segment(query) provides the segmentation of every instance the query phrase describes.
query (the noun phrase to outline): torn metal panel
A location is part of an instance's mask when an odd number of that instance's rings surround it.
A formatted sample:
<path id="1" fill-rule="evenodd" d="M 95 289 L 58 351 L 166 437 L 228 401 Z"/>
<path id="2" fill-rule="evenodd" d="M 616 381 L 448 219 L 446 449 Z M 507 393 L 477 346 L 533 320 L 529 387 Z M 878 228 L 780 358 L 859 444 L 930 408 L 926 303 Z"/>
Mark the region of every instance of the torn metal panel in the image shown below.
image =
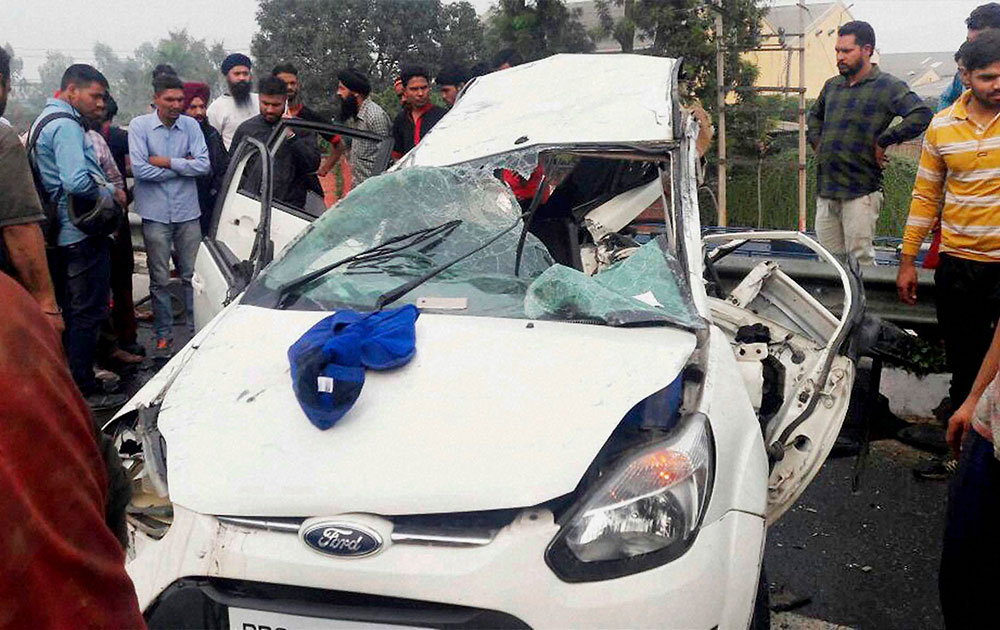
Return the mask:
<path id="1" fill-rule="evenodd" d="M 533 147 L 568 145 L 587 145 L 617 147 L 624 145 L 644 145 L 664 148 L 675 139 L 671 81 L 677 61 L 673 59 L 641 55 L 591 55 L 559 54 L 534 62 L 479 77 L 466 87 L 461 98 L 449 112 L 403 160 L 407 166 L 447 166 Z M 593 99 L 593 85 L 615 85 L 615 99 Z"/>
<path id="2" fill-rule="evenodd" d="M 658 179 L 628 191 L 615 197 L 586 214 L 583 224 L 597 243 L 608 234 L 618 232 L 632 221 L 659 198 L 663 193 L 661 181 Z"/>

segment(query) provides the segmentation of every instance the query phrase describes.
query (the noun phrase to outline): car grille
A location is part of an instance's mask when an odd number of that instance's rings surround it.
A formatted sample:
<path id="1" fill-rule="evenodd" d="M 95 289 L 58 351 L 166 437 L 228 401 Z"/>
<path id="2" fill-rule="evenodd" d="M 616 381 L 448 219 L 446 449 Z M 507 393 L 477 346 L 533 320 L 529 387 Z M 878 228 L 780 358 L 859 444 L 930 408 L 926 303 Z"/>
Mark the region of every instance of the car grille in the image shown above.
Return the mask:
<path id="1" fill-rule="evenodd" d="M 384 596 L 237 580 L 201 577 L 189 577 L 174 582 L 150 605 L 145 614 L 148 627 L 152 630 L 160 629 L 181 630 L 192 629 L 221 630 L 228 629 L 228 607 L 232 607 L 363 623 L 399 625 L 457 630 L 474 628 L 527 629 L 528 625 L 512 615 L 492 610 Z"/>
<path id="2" fill-rule="evenodd" d="M 384 517 L 393 523 L 391 539 L 394 544 L 416 544 L 467 547 L 483 546 L 489 544 L 500 530 L 511 523 L 521 510 L 510 509 L 477 512 Z M 224 524 L 296 534 L 306 519 L 300 518 L 244 517 L 218 516 L 218 520 Z"/>

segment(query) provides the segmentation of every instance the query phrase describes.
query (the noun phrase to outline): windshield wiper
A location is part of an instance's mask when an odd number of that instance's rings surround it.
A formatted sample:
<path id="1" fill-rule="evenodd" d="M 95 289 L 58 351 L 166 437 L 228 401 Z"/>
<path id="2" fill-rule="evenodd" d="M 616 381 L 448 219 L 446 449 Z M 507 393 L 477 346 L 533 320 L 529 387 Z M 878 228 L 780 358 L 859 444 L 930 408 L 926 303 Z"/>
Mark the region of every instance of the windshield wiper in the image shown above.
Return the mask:
<path id="1" fill-rule="evenodd" d="M 277 289 L 276 308 L 282 309 L 292 302 L 298 297 L 297 289 L 310 283 L 337 268 L 346 265 L 369 263 L 390 258 L 413 246 L 436 237 L 441 237 L 431 245 L 437 245 L 448 236 L 461 224 L 463 220 L 453 220 L 439 225 L 392 237 L 375 246 L 329 264 L 284 283 Z"/>
<path id="2" fill-rule="evenodd" d="M 528 229 L 542 198 L 543 187 L 548 185 L 548 174 L 545 173 L 537 189 L 528 210 L 519 215 L 511 225 L 472 250 L 396 288 L 382 294 L 376 299 L 375 310 L 380 310 L 399 299 L 417 287 L 432 279 L 456 264 L 485 249 L 518 226 L 520 222 L 525 221 L 524 228 L 520 236 L 516 252 L 515 275 L 517 275 Z"/>

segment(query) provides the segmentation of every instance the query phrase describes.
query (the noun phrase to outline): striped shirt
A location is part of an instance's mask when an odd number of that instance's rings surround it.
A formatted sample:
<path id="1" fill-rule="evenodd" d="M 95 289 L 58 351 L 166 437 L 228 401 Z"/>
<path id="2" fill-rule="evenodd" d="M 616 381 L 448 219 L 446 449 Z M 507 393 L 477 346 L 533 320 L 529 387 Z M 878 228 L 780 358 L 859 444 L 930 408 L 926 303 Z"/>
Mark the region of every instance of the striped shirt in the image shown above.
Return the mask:
<path id="1" fill-rule="evenodd" d="M 942 232 L 940 252 L 975 261 L 1000 262 L 1000 121 L 996 117 L 984 128 L 969 118 L 966 108 L 973 93 L 966 91 L 953 105 L 935 115 L 925 135 L 920 162 L 912 194 L 912 200 L 903 238 L 902 255 L 916 256 L 922 242 L 934 224 L 942 200 L 941 220 Z"/>

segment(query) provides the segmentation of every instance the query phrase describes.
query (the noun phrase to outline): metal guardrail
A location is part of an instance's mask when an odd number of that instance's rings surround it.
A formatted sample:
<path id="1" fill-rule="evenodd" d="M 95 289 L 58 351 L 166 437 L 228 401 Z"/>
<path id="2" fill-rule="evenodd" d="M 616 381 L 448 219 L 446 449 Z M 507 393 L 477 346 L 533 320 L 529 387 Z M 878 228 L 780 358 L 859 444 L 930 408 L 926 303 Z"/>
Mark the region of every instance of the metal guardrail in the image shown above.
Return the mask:
<path id="1" fill-rule="evenodd" d="M 934 295 L 935 290 L 932 270 L 918 269 L 918 303 L 912 307 L 899 301 L 895 282 L 899 266 L 885 266 L 862 267 L 862 273 L 868 312 L 905 328 L 917 328 L 924 329 L 936 327 L 937 323 Z M 730 255 L 715 264 L 723 285 L 722 290 L 728 294 L 750 270 L 765 260 L 772 260 L 778 263 L 779 267 L 832 312 L 839 315 L 843 298 L 841 282 L 835 270 L 828 265 L 818 261 L 772 254 L 768 256 L 746 256 Z"/>

